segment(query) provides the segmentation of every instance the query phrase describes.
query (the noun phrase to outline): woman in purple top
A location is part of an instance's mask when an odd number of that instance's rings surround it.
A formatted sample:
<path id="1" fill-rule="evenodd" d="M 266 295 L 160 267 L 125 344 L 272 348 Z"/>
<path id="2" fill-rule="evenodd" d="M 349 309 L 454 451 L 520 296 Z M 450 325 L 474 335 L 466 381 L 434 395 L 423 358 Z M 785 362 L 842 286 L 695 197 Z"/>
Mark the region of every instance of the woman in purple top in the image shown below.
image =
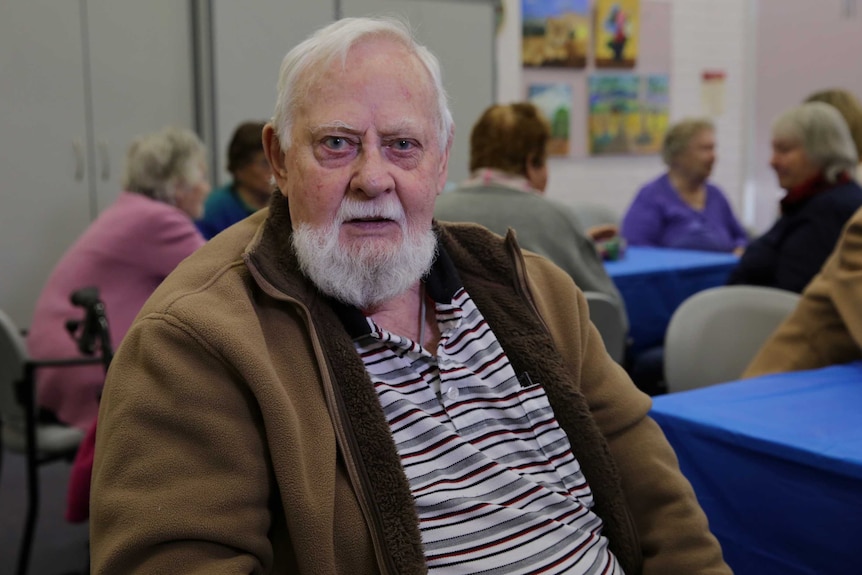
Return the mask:
<path id="1" fill-rule="evenodd" d="M 623 220 L 622 233 L 629 245 L 662 247 L 742 253 L 747 243 L 747 234 L 738 221 L 722 191 L 707 182 L 715 160 L 715 127 L 709 120 L 689 119 L 672 126 L 665 136 L 662 154 L 669 171 L 640 189 Z"/>
<path id="2" fill-rule="evenodd" d="M 204 200 L 210 189 L 206 173 L 204 145 L 194 133 L 184 129 L 168 128 L 140 138 L 129 147 L 123 191 L 114 203 L 98 216 L 63 256 L 51 273 L 38 299 L 27 339 L 28 352 L 35 358 L 54 358 L 73 357 L 79 354 L 75 342 L 65 328 L 66 320 L 83 318 L 82 310 L 73 306 L 69 299 L 72 292 L 85 286 L 96 286 L 105 305 L 113 347 L 117 347 L 146 300 L 166 276 L 185 258 L 206 242 L 192 221 L 201 215 Z M 55 418 L 65 424 L 86 429 L 95 421 L 105 375 L 101 365 L 90 366 L 41 369 L 37 374 L 37 400 L 44 417 Z"/>

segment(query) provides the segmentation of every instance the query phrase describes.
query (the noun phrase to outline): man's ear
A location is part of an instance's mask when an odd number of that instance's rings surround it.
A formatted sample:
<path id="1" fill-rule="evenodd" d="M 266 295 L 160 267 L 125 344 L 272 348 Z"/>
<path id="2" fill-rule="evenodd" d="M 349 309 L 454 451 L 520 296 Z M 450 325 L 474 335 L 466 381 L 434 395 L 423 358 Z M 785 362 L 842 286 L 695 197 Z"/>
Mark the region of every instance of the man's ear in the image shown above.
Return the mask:
<path id="1" fill-rule="evenodd" d="M 440 195 L 444 190 L 447 183 L 448 173 L 448 164 L 450 153 L 454 140 L 454 124 L 450 131 L 445 149 L 441 159 L 438 175 L 438 190 L 437 194 Z"/>
<path id="2" fill-rule="evenodd" d="M 262 136 L 262 141 L 265 155 L 272 169 L 273 177 L 280 190 L 284 191 L 286 189 L 285 184 L 287 177 L 287 171 L 285 163 L 285 155 L 283 151 L 277 134 L 271 123 L 267 122 L 263 129 Z"/>

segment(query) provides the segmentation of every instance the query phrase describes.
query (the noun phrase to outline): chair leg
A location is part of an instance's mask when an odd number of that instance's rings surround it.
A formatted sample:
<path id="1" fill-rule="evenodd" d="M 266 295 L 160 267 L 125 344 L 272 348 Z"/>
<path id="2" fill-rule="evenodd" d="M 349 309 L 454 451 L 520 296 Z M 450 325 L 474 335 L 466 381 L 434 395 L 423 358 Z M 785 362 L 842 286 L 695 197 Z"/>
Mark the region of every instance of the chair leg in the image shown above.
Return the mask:
<path id="1" fill-rule="evenodd" d="M 21 545 L 19 549 L 17 575 L 26 575 L 29 565 L 39 506 L 39 488 L 38 465 L 35 458 L 35 454 L 28 454 L 27 461 L 28 507 L 24 531 L 22 535 Z"/>
<path id="2" fill-rule="evenodd" d="M 35 399 L 33 391 L 33 367 L 27 366 L 25 373 L 25 380 L 29 385 L 27 386 L 28 392 L 24 394 L 26 449 L 26 467 L 28 491 L 28 509 L 18 558 L 17 575 L 26 575 L 29 564 L 39 505 L 39 488 L 37 444 L 35 406 Z"/>

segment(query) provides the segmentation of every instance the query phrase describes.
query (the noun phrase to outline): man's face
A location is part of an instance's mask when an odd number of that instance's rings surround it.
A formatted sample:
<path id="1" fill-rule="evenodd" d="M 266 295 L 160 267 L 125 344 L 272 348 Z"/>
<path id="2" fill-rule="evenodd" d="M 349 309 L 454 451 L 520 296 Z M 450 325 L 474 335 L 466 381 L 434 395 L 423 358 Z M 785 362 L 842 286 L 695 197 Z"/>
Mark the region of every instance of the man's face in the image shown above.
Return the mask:
<path id="1" fill-rule="evenodd" d="M 438 140 L 437 104 L 428 74 L 420 62 L 399 44 L 383 37 L 362 41 L 350 50 L 344 69 L 337 59 L 314 83 L 295 113 L 290 148 L 285 152 L 283 165 L 275 168 L 276 180 L 289 202 L 294 229 L 303 224 L 319 229 L 332 224 L 345 197 L 370 206 L 391 204 L 396 198 L 406 217 L 402 223 L 386 217 L 365 217 L 336 222 L 339 246 L 348 253 L 357 253 L 362 246 L 385 252 L 398 249 L 408 229 L 418 232 L 430 229 L 435 199 L 445 184 L 449 148 L 442 150 Z"/>
<path id="2" fill-rule="evenodd" d="M 683 169 L 694 178 L 700 180 L 705 181 L 710 175 L 716 158 L 715 149 L 715 136 L 713 130 L 701 130 L 691 139 L 687 148 L 679 158 L 680 164 Z"/>

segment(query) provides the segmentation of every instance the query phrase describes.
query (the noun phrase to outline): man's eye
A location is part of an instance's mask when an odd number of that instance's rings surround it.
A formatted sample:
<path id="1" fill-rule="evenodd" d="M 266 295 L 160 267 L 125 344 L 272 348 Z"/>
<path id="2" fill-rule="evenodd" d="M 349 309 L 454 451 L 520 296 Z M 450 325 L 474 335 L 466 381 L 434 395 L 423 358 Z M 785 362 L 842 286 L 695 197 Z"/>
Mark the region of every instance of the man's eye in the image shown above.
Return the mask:
<path id="1" fill-rule="evenodd" d="M 345 138 L 336 136 L 331 136 L 325 138 L 323 142 L 326 147 L 330 149 L 337 150 L 342 149 L 347 146 L 347 141 Z"/>
<path id="2" fill-rule="evenodd" d="M 414 145 L 410 140 L 402 139 L 394 141 L 392 147 L 399 151 L 407 151 L 413 149 Z"/>

